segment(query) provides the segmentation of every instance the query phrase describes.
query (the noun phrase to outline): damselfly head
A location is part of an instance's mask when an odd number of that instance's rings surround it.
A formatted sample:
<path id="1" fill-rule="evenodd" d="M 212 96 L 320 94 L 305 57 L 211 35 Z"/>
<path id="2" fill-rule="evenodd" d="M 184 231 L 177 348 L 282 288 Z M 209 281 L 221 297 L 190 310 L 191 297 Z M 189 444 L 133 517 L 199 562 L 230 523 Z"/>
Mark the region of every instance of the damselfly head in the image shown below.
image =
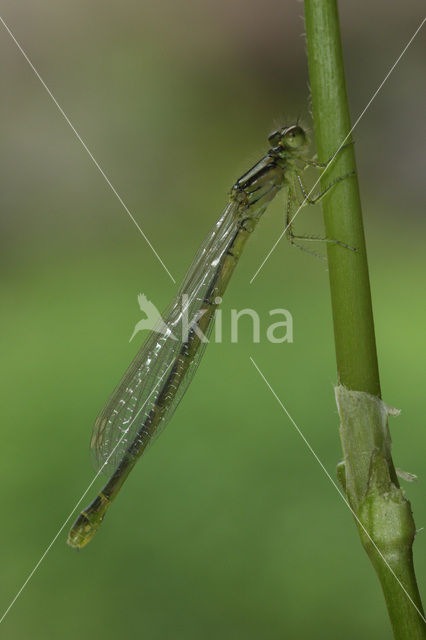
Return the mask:
<path id="1" fill-rule="evenodd" d="M 285 127 L 274 132 L 267 138 L 272 147 L 280 146 L 284 149 L 298 149 L 308 144 L 308 138 L 304 130 L 300 125 L 296 124 L 289 127 Z"/>

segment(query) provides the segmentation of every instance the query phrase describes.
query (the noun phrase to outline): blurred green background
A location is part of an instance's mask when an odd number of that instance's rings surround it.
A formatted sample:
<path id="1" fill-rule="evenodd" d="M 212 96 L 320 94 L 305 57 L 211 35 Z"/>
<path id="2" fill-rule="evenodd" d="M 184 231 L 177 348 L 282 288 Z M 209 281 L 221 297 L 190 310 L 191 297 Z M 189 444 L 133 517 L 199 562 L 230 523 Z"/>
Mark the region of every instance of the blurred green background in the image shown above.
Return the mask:
<path id="1" fill-rule="evenodd" d="M 223 344 L 211 344 L 189 391 L 166 432 L 132 474 L 94 541 L 79 554 L 65 545 L 68 523 L 3 623 L 6 638 L 233 638 L 389 638 L 390 630 L 379 585 L 358 540 L 350 514 L 248 359 L 252 355 L 331 474 L 341 456 L 333 388 L 336 374 L 326 265 L 281 242 L 252 286 L 248 282 L 284 226 L 284 201 L 277 197 L 249 244 L 223 302 L 225 338 Z M 161 310 L 176 290 L 6 32 L 0 27 L 1 82 L 2 329 L 1 553 L 1 608 L 5 610 L 95 474 L 87 452 L 92 423 L 143 338 L 127 342 L 140 316 L 136 296 L 142 290 Z M 0 12 L 176 279 L 182 278 L 197 248 L 222 209 L 230 185 L 265 151 L 267 134 L 276 126 L 300 116 L 310 126 L 308 84 L 301 3 L 275 0 L 196 0 L 108 3 L 58 0 L 18 3 L 4 0 Z M 391 424 L 396 465 L 421 477 L 407 488 L 418 528 L 425 526 L 424 332 L 424 164 L 419 136 L 426 103 L 422 70 L 425 34 L 421 32 L 354 132 L 365 220 L 384 400 L 403 411 Z M 391 3 L 382 0 L 371 3 L 342 2 L 341 17 L 351 110 L 354 121 L 422 19 L 422 0 Z M 294 344 L 253 343 L 248 320 L 242 321 L 239 344 L 230 344 L 229 309 L 256 308 L 266 329 L 269 309 L 285 307 L 294 317 Z M 421 591 L 426 592 L 425 532 L 415 542 L 415 558 Z M 318 208 L 297 217 L 300 232 L 321 232 L 321 213 Z M 84 499 L 86 504 L 101 484 L 101 478 Z"/>

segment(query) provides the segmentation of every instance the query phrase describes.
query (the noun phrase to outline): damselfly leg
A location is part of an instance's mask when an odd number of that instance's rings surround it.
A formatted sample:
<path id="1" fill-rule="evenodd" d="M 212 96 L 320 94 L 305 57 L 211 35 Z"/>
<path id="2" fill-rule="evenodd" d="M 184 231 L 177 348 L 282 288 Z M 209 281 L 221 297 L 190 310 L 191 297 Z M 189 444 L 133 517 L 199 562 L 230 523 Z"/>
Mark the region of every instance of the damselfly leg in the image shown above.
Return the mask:
<path id="1" fill-rule="evenodd" d="M 342 175 L 335 179 L 319 193 L 311 197 L 303 182 L 302 178 L 300 174 L 310 166 L 317 168 L 325 168 L 329 166 L 340 153 L 344 149 L 354 144 L 351 142 L 344 145 L 324 163 L 317 162 L 315 159 L 302 158 L 298 159 L 305 164 L 299 172 L 295 172 L 293 182 L 289 186 L 286 217 L 286 227 L 288 238 L 290 243 L 303 251 L 323 260 L 327 259 L 316 252 L 311 250 L 296 242 L 295 240 L 323 242 L 340 246 L 351 251 L 356 251 L 356 247 L 352 247 L 338 239 L 308 234 L 295 234 L 293 222 L 299 210 L 308 205 L 314 205 L 320 202 L 324 197 L 328 193 L 339 183 L 352 176 L 356 172 L 352 172 Z M 299 189 L 303 197 L 300 201 L 297 187 Z"/>

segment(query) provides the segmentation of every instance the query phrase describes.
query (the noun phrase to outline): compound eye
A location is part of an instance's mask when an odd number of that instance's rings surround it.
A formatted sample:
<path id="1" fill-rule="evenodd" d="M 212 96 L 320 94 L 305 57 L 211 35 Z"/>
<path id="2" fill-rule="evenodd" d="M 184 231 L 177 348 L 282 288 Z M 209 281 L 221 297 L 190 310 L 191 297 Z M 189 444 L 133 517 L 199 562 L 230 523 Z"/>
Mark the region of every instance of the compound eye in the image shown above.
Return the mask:
<path id="1" fill-rule="evenodd" d="M 306 135 L 304 131 L 301 127 L 296 125 L 288 129 L 285 134 L 285 142 L 288 147 L 295 148 L 303 146 L 306 142 Z"/>
<path id="2" fill-rule="evenodd" d="M 268 136 L 268 141 L 272 147 L 273 147 L 277 146 L 281 138 L 281 134 L 279 130 L 275 131 Z"/>

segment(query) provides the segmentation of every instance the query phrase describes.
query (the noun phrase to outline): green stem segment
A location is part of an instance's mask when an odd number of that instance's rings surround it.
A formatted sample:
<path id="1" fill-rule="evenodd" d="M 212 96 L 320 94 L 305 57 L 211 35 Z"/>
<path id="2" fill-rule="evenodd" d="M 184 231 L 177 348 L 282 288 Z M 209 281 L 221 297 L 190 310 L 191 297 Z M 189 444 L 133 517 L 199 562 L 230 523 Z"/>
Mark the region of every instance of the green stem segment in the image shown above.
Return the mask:
<path id="1" fill-rule="evenodd" d="M 323 201 L 323 210 L 327 237 L 334 238 L 356 248 L 356 252 L 343 250 L 339 246 L 327 244 L 338 374 L 340 383 L 349 388 L 380 396 L 380 386 L 368 271 L 361 206 L 356 175 L 337 185 Z M 325 160 L 334 154 L 345 139 L 350 142 L 352 138 L 346 138 L 351 128 L 346 89 L 336 1 L 332 0 L 305 0 L 308 56 L 316 146 L 320 160 Z M 337 177 L 356 170 L 354 148 L 352 144 L 341 152 L 338 159 L 322 179 L 323 188 Z"/>
<path id="2" fill-rule="evenodd" d="M 399 486 L 391 456 L 386 412 L 380 398 L 380 385 L 363 223 L 357 178 L 356 173 L 338 184 L 324 197 L 323 206 L 326 235 L 355 248 L 353 252 L 331 243 L 327 247 L 339 386 L 335 389 L 341 422 L 341 437 L 344 454 L 344 467 L 338 469 L 350 504 L 355 513 L 362 543 L 378 575 L 385 597 L 395 637 L 399 640 L 426 639 L 426 627 L 412 562 L 412 545 L 415 529 L 410 506 Z M 316 144 L 320 161 L 324 161 L 335 153 L 343 142 L 350 142 L 350 118 L 346 90 L 337 6 L 336 0 L 305 0 L 306 36 Z M 342 151 L 322 179 L 322 189 L 338 177 L 356 171 L 354 148 L 353 144 Z"/>

